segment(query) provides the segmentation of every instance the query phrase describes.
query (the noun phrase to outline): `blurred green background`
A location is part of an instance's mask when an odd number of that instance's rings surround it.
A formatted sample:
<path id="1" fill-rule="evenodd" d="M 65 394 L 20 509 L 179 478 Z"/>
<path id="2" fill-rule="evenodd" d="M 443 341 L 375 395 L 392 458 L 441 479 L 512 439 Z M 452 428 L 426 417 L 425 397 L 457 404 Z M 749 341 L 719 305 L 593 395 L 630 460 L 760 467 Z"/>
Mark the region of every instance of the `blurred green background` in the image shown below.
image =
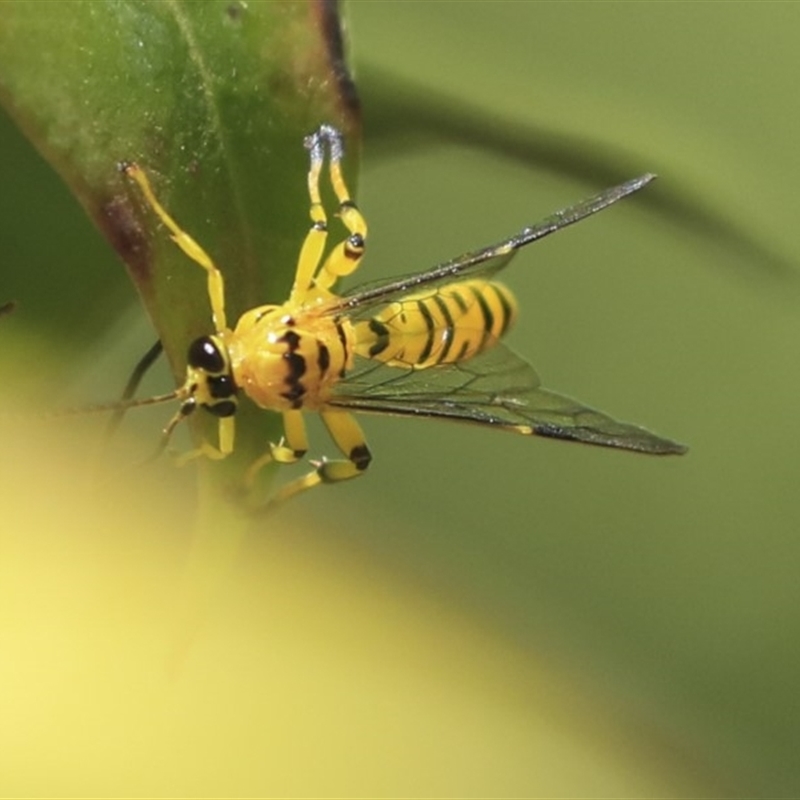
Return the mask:
<path id="1" fill-rule="evenodd" d="M 353 561 L 325 591 L 345 591 L 350 569 L 380 576 L 446 608 L 565 682 L 548 700 L 555 720 L 604 748 L 607 725 L 621 763 L 650 776 L 633 783 L 622 766 L 614 779 L 591 767 L 560 784 L 531 773 L 522 754 L 502 794 L 638 795 L 795 796 L 800 786 L 800 666 L 797 468 L 800 316 L 796 211 L 800 5 L 763 3 L 713 4 L 455 2 L 362 2 L 347 4 L 351 49 L 364 104 L 365 136 L 359 201 L 370 223 L 371 242 L 361 281 L 414 271 L 504 236 L 600 187 L 563 171 L 454 141 L 403 147 L 370 134 L 381 129 L 394 101 L 386 75 L 467 104 L 498 130 L 512 124 L 575 144 L 576 159 L 597 158 L 624 177 L 654 170 L 661 179 L 640 196 L 523 252 L 505 276 L 520 300 L 523 315 L 509 343 L 536 366 L 546 386 L 690 445 L 687 457 L 663 460 L 422 421 L 373 418 L 363 420 L 376 461 L 364 480 L 309 495 L 280 513 L 280 523 L 303 532 L 281 546 Z M 2 320 L 8 361 L 17 335 L 25 338 L 31 373 L 14 380 L 51 393 L 49 400 L 113 398 L 137 355 L 152 339 L 123 270 L 56 177 L 4 118 L 0 135 L 3 190 L 0 196 L 0 299 L 20 300 L 19 313 Z M 492 793 L 492 783 L 458 784 L 465 767 L 442 763 L 438 782 L 420 784 L 420 794 Z M 658 204 L 659 193 L 682 197 L 723 224 L 706 227 L 669 218 Z M 441 670 L 453 683 L 478 652 L 452 650 Z M 145 437 L 153 436 L 161 418 L 144 414 L 130 423 Z M 251 563 L 267 557 L 272 545 L 255 541 L 247 547 Z M 319 427 L 312 426 L 317 454 L 331 451 Z M 572 708 L 572 693 L 592 698 L 591 710 Z M 170 380 L 162 370 L 148 385 L 162 390 Z M 408 784 L 386 782 L 385 793 L 411 791 Z M 42 369 L 48 353 L 62 361 Z"/>

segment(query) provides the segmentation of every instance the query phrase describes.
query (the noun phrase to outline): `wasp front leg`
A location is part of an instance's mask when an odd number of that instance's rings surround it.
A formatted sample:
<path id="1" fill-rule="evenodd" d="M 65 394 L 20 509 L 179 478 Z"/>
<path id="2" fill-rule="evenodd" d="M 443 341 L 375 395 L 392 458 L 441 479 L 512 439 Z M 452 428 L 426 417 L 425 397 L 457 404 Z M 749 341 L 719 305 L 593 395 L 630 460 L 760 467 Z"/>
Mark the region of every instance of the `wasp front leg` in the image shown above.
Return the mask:
<path id="1" fill-rule="evenodd" d="M 187 256 L 204 269 L 207 274 L 207 288 L 215 330 L 222 331 L 227 328 L 225 305 L 223 276 L 208 254 L 189 234 L 182 230 L 157 199 L 145 173 L 135 162 L 125 162 L 119 165 L 119 169 L 138 184 L 146 201 L 160 220 L 168 229 L 173 240 Z"/>
<path id="2" fill-rule="evenodd" d="M 290 482 L 280 489 L 267 504 L 267 510 L 271 510 L 295 495 L 324 483 L 335 483 L 363 475 L 372 460 L 371 454 L 360 426 L 350 413 L 339 411 L 322 411 L 320 415 L 334 442 L 346 458 L 320 462 L 312 472 Z"/>
<path id="3" fill-rule="evenodd" d="M 212 460 L 221 460 L 228 457 L 234 450 L 235 423 L 233 417 L 219 419 L 218 426 L 218 447 L 205 440 L 197 447 L 178 456 L 175 462 L 176 466 L 181 467 L 198 458 L 208 458 Z M 163 452 L 172 432 L 179 422 L 183 420 L 187 415 L 181 408 L 170 421 L 162 435 L 162 443 L 159 447 L 158 453 Z"/>

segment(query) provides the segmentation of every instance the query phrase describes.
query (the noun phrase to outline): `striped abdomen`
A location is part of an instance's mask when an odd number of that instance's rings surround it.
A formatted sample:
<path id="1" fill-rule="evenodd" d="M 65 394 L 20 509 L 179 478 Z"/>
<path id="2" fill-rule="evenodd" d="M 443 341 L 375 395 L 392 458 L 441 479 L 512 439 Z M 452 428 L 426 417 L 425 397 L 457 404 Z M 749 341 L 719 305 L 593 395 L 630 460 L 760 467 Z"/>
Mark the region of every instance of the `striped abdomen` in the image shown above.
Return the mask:
<path id="1" fill-rule="evenodd" d="M 418 294 L 413 294 L 390 304 L 376 316 L 356 323 L 356 353 L 363 357 L 381 361 L 393 366 L 411 368 L 423 368 L 458 362 L 469 358 L 490 347 L 504 335 L 516 318 L 517 310 L 516 300 L 509 290 L 501 284 L 485 280 L 468 280 Z"/>

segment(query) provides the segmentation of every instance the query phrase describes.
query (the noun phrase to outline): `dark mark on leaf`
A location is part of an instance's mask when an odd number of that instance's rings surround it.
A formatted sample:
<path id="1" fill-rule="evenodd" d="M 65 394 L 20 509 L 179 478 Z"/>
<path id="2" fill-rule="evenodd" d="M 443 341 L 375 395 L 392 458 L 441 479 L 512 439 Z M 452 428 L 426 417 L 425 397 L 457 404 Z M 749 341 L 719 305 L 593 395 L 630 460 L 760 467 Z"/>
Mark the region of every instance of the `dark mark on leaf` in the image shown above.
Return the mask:
<path id="1" fill-rule="evenodd" d="M 113 247 L 130 269 L 137 283 L 147 281 L 150 273 L 150 252 L 146 237 L 127 199 L 123 196 L 117 195 L 102 204 L 95 216 L 97 223 Z"/>
<path id="2" fill-rule="evenodd" d="M 335 77 L 342 103 L 346 111 L 356 123 L 360 120 L 361 112 L 360 100 L 355 83 L 348 69 L 347 65 L 344 40 L 338 0 L 316 0 L 315 7 L 321 27 L 323 41 L 326 45 L 330 66 Z"/>

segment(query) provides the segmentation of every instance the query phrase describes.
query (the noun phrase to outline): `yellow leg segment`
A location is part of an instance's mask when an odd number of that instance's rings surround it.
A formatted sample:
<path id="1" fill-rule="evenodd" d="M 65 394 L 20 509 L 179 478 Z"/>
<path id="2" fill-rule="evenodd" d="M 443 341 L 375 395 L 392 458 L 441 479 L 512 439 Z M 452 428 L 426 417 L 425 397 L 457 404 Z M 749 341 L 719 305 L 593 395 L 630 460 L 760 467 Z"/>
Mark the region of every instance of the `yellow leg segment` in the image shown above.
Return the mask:
<path id="1" fill-rule="evenodd" d="M 297 494 L 324 483 L 333 483 L 357 477 L 365 472 L 371 461 L 371 454 L 360 426 L 350 413 L 338 411 L 323 411 L 320 415 L 336 445 L 347 458 L 346 460 L 334 460 L 321 462 L 315 470 L 283 486 L 268 502 L 266 509 L 271 510 Z"/>
<path id="2" fill-rule="evenodd" d="M 245 475 L 245 486 L 249 489 L 253 487 L 257 476 L 261 469 L 273 461 L 282 464 L 292 464 L 301 458 L 308 450 L 308 440 L 302 412 L 298 410 L 283 412 L 284 438 L 278 445 L 270 444 L 269 450 L 250 465 Z"/>
<path id="3" fill-rule="evenodd" d="M 366 470 L 370 463 L 372 457 L 368 447 L 362 430 L 354 416 L 349 413 L 340 411 L 322 411 L 320 415 L 334 442 L 348 460 L 339 460 L 325 461 L 318 467 L 317 471 L 322 481 L 328 483 L 336 482 L 359 476 Z"/>
<path id="4" fill-rule="evenodd" d="M 322 165 L 321 159 L 315 160 L 312 154 L 312 161 L 308 176 L 308 189 L 311 202 L 310 207 L 311 228 L 306 236 L 299 255 L 295 278 L 289 302 L 294 303 L 302 302 L 304 296 L 311 288 L 315 273 L 321 261 L 327 237 L 327 217 L 321 201 L 319 190 L 319 177 Z"/>
<path id="5" fill-rule="evenodd" d="M 177 457 L 174 462 L 177 467 L 183 467 L 188 463 L 198 458 L 208 458 L 212 460 L 221 460 L 227 457 L 228 454 L 215 447 L 205 440 L 200 446 L 184 453 Z"/>
<path id="6" fill-rule="evenodd" d="M 138 184 L 147 202 L 169 231 L 173 240 L 189 258 L 206 270 L 208 283 L 208 294 L 212 309 L 213 323 L 217 331 L 223 331 L 227 329 L 224 294 L 224 281 L 221 273 L 206 252 L 190 235 L 181 229 L 156 198 L 149 181 L 142 169 L 136 163 L 126 163 L 121 166 L 122 171 Z"/>
<path id="7" fill-rule="evenodd" d="M 315 282 L 318 287 L 326 290 L 331 289 L 339 278 L 350 274 L 356 270 L 365 251 L 367 228 L 365 220 L 352 200 L 341 170 L 341 160 L 343 153 L 343 146 L 340 133 L 332 126 L 324 125 L 306 139 L 306 147 L 310 150 L 311 166 L 309 174 L 309 189 L 312 205 L 312 219 L 314 219 L 314 209 L 316 204 L 320 203 L 319 180 L 324 154 L 324 146 L 326 139 L 329 146 L 330 156 L 329 170 L 331 183 L 339 203 L 338 214 L 350 235 L 332 251 L 316 275 Z M 319 221 L 325 225 L 324 210 Z"/>
<path id="8" fill-rule="evenodd" d="M 218 448 L 204 440 L 200 446 L 180 455 L 176 461 L 176 465 L 181 467 L 196 458 L 205 457 L 214 460 L 220 460 L 225 458 L 233 452 L 234 446 L 235 422 L 233 417 L 219 418 L 218 425 Z M 167 437 L 175 425 L 171 422 L 165 431 Z M 177 421 L 184 418 L 180 417 Z"/>

